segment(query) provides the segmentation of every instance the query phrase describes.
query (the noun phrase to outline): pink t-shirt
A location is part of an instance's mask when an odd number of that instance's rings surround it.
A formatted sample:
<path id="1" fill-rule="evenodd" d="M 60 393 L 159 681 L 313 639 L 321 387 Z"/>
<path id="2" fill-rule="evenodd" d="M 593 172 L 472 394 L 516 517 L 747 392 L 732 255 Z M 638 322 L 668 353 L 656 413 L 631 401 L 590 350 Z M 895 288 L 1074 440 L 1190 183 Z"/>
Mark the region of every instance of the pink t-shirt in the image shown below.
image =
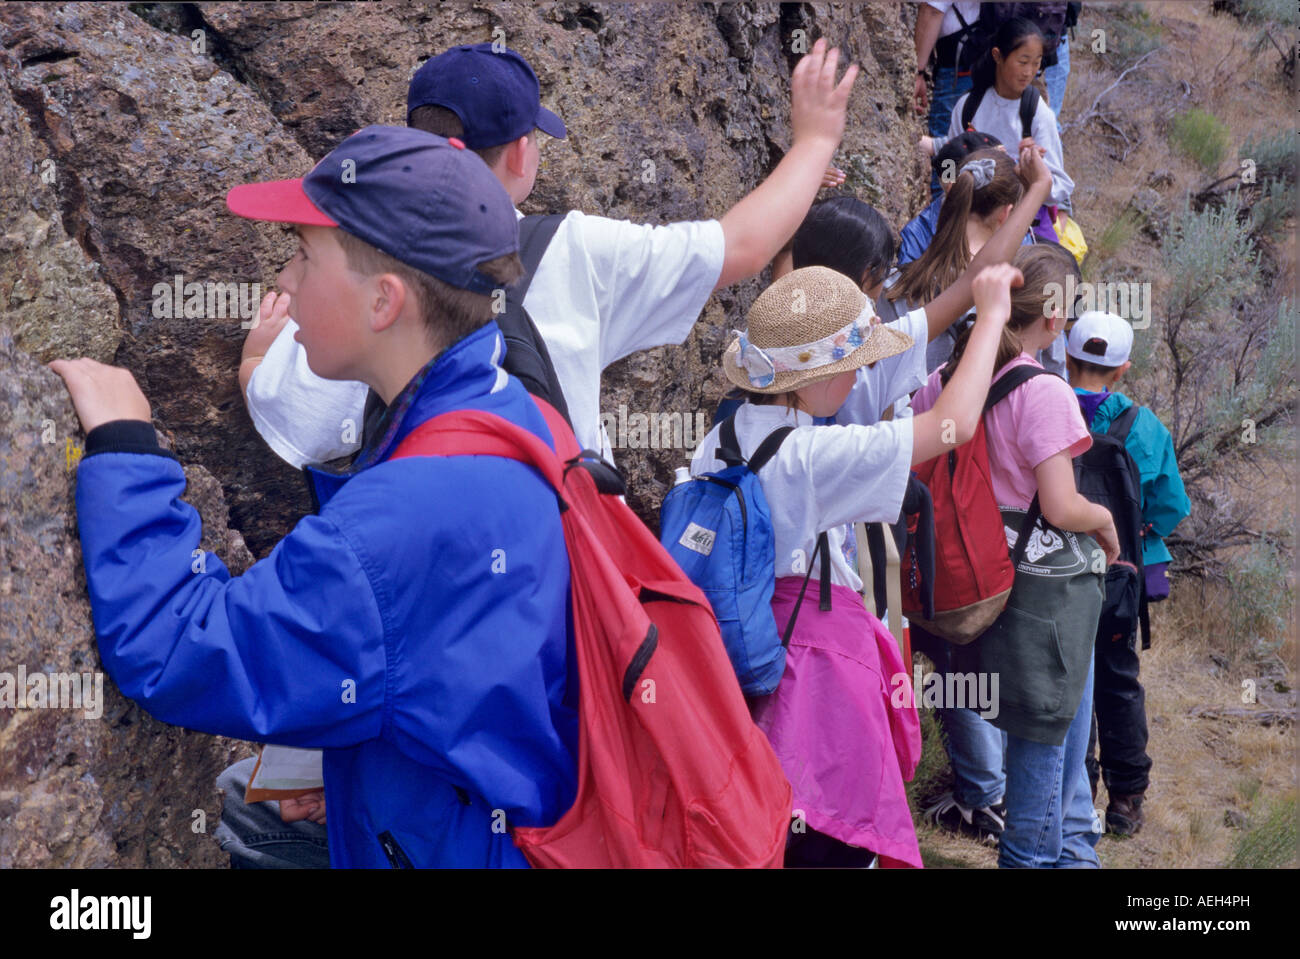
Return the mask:
<path id="1" fill-rule="evenodd" d="M 1014 390 L 984 417 L 993 491 L 1000 506 L 1028 508 L 1038 489 L 1033 468 L 1065 449 L 1073 459 L 1091 447 L 1091 436 L 1084 421 L 1074 392 L 1064 380 L 1054 375 L 1034 377 Z M 924 387 L 915 394 L 911 403 L 915 412 L 924 412 L 932 407 L 940 392 L 940 370 L 934 370 Z M 1034 358 L 1023 352 L 995 375 L 993 383 L 1013 367 L 1024 365 L 1040 366 Z"/>

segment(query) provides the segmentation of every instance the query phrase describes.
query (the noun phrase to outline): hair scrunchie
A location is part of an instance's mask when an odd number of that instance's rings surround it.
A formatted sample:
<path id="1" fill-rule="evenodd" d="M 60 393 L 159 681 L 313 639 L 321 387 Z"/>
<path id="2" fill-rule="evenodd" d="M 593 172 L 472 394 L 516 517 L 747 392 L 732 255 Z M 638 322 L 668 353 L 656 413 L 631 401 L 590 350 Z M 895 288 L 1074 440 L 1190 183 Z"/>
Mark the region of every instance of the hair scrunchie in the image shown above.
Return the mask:
<path id="1" fill-rule="evenodd" d="M 970 161 L 963 167 L 961 172 L 971 172 L 975 190 L 982 189 L 994 180 L 996 173 L 996 165 L 994 160 L 988 157 Z"/>

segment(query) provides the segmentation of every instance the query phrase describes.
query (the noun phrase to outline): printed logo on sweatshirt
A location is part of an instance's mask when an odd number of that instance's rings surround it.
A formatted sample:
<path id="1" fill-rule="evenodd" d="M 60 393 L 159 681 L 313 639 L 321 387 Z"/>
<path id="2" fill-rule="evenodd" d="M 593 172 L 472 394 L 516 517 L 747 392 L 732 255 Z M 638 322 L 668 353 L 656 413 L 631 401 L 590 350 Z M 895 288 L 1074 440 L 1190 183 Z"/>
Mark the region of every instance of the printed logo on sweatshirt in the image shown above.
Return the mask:
<path id="1" fill-rule="evenodd" d="M 1038 563 L 1042 558 L 1050 553 L 1063 547 L 1064 543 L 1060 536 L 1050 530 L 1044 530 L 1036 528 L 1031 533 L 1024 555 L 1026 560 L 1031 563 Z M 1005 526 L 1004 530 L 1009 548 L 1014 549 L 1017 538 L 1017 531 Z"/>

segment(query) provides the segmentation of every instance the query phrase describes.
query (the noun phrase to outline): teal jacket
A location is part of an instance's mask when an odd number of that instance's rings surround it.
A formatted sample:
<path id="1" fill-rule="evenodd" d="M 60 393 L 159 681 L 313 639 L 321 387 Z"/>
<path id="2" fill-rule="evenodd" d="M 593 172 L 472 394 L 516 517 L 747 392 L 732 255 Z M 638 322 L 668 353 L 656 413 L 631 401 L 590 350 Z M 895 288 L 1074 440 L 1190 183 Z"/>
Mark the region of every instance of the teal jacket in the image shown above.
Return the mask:
<path id="1" fill-rule="evenodd" d="M 1140 473 L 1143 521 L 1149 525 L 1143 536 L 1143 564 L 1148 565 L 1170 562 L 1172 556 L 1163 541 L 1190 512 L 1190 501 L 1179 473 L 1171 434 L 1155 414 L 1145 407 L 1140 407 L 1127 439 L 1126 446 Z M 1098 408 L 1089 427 L 1093 433 L 1105 433 L 1114 419 L 1134 403 L 1123 393 L 1113 392 Z M 1076 387 L 1076 395 L 1089 392 Z"/>

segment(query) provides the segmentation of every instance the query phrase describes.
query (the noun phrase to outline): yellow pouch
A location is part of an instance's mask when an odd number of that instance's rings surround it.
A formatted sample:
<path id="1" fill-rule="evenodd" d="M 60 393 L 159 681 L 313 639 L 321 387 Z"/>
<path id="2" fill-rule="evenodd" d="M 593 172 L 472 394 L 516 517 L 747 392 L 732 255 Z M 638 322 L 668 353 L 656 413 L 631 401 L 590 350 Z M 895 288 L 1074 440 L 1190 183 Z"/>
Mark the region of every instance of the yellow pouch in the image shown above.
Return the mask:
<path id="1" fill-rule="evenodd" d="M 1087 253 L 1088 248 L 1080 227 L 1077 223 L 1063 211 L 1059 211 L 1054 227 L 1061 245 L 1070 251 L 1080 265 Z"/>

